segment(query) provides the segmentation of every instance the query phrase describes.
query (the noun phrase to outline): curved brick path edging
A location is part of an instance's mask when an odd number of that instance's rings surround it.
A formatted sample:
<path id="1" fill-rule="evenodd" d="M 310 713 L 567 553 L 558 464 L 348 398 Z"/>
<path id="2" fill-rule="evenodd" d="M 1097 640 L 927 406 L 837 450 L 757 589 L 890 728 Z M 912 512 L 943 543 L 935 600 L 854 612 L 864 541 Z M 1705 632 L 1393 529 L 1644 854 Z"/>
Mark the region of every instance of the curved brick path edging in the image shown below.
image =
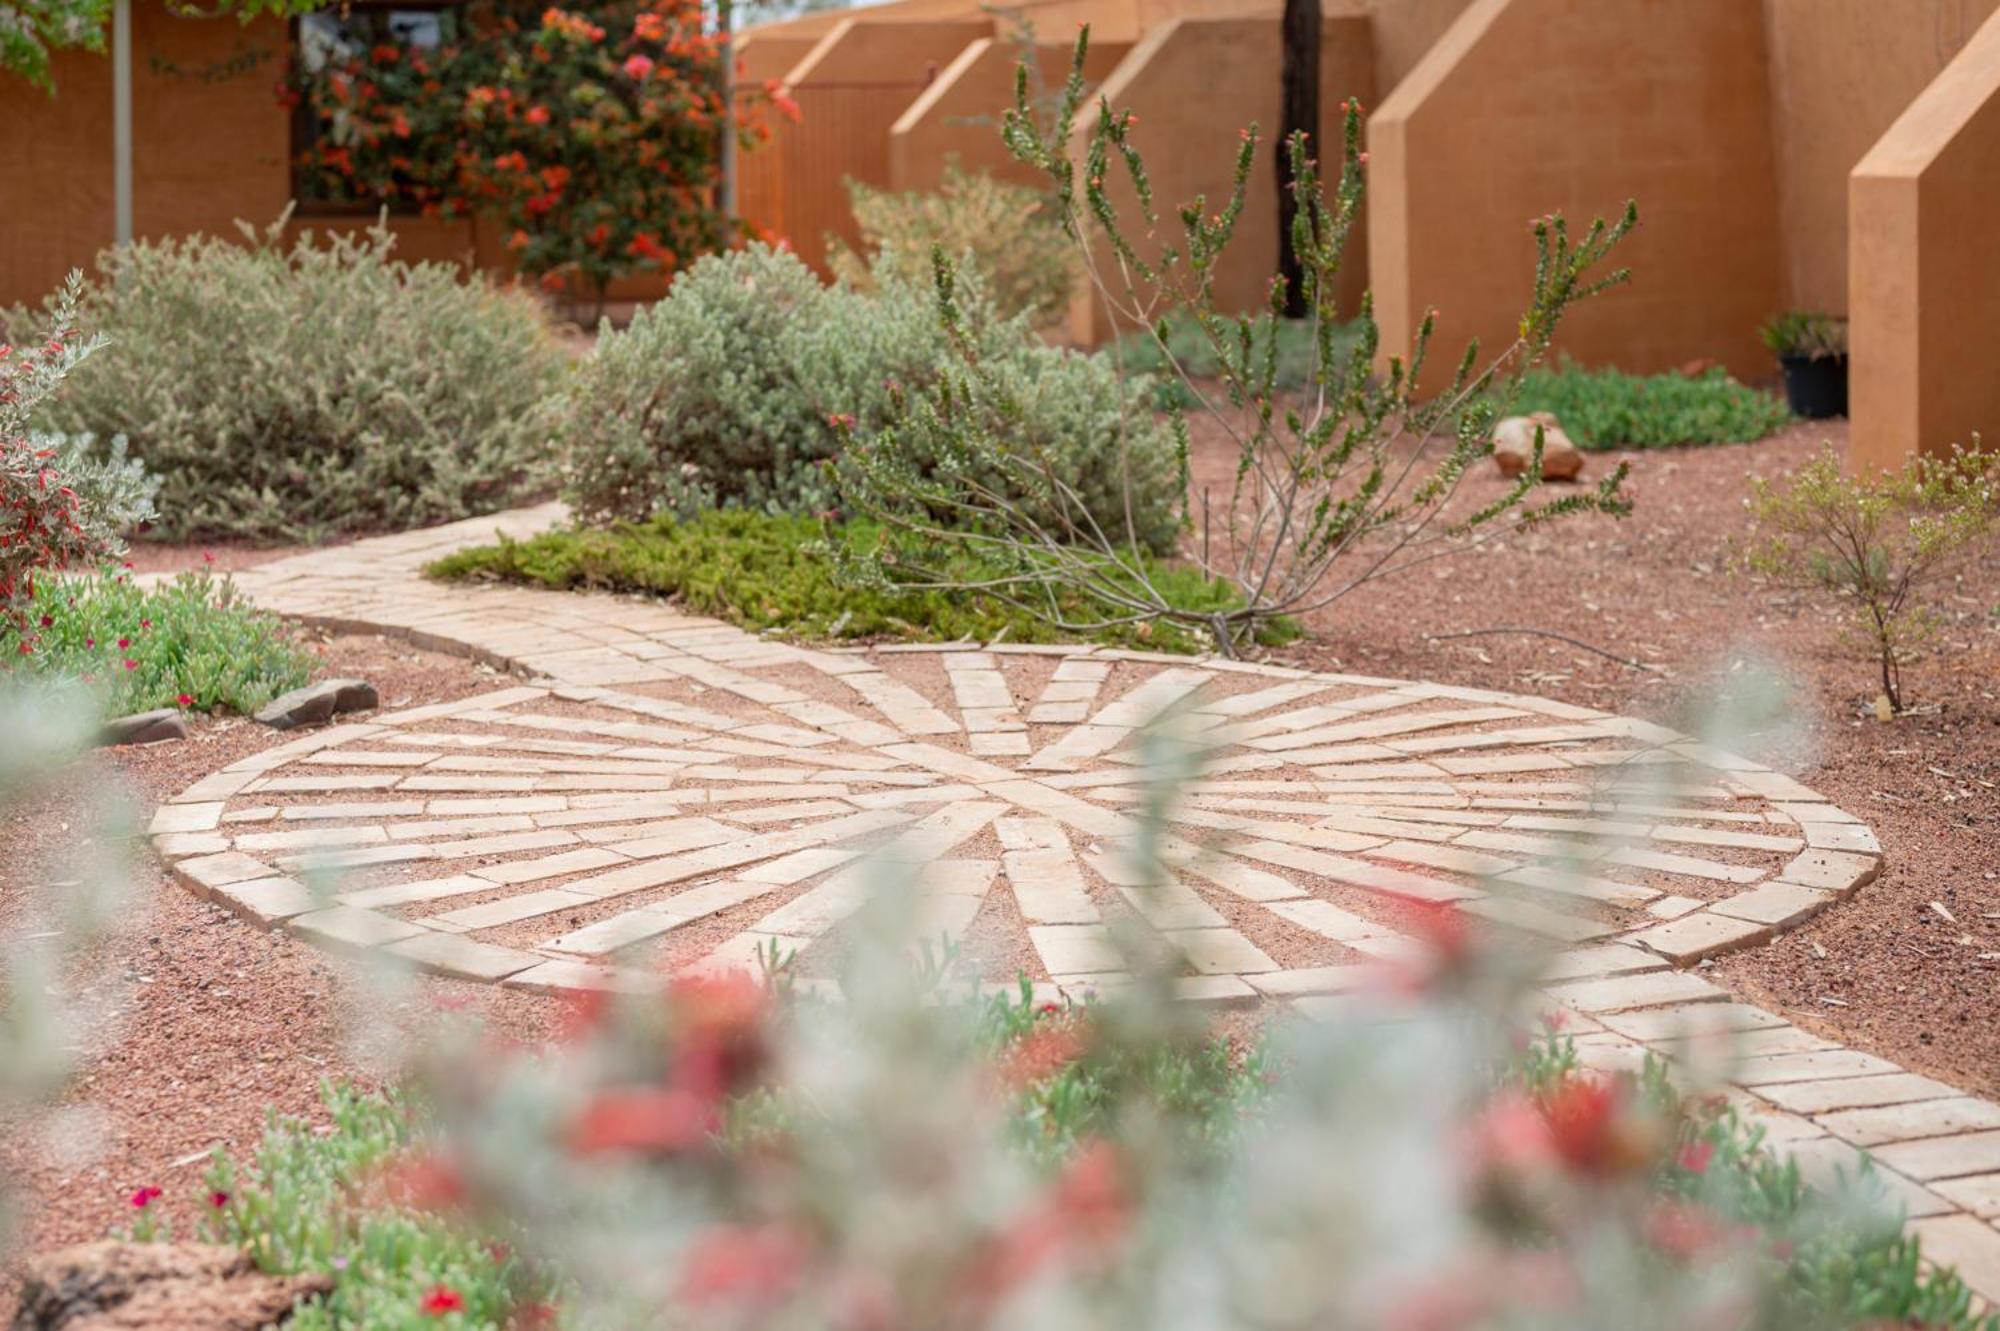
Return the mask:
<path id="1" fill-rule="evenodd" d="M 610 953 L 690 922 L 689 897 L 718 912 L 851 859 L 839 840 L 897 825 L 949 848 L 998 834 L 992 859 L 962 860 L 925 902 L 926 919 L 964 932 L 993 882 L 1010 880 L 1051 985 L 1076 994 L 1111 984 L 1086 900 L 1020 885 L 1115 879 L 1096 852 L 1129 831 L 1118 807 L 1138 773 L 1120 747 L 1160 706 L 1178 701 L 1225 760 L 1209 766 L 1175 832 L 1235 835 L 1227 854 L 1190 853 L 1184 871 L 1229 898 L 1227 919 L 1183 886 L 1173 898 L 1121 885 L 1125 900 L 1195 962 L 1188 997 L 1337 1010 L 1363 966 L 1274 962 L 1241 932 L 1270 913 L 1363 957 L 1393 955 L 1405 939 L 1290 882 L 1397 899 L 1440 900 L 1559 942 L 1547 995 L 1565 1010 L 1586 1064 L 1636 1068 L 1648 1051 L 1683 1058 L 1691 1021 L 1735 1034 L 1734 1098 L 1811 1177 L 1854 1166 L 1864 1148 L 1936 1261 L 1954 1264 L 1984 1298 L 2000 1297 L 2000 1106 L 1793 1027 L 1685 969 L 1707 956 L 1765 941 L 1870 881 L 1881 851 L 1865 825 L 1790 778 L 1647 723 L 1518 695 L 1135 652 L 1011 646 L 816 652 L 625 598 L 426 582 L 421 565 L 457 547 L 542 530 L 563 515 L 550 505 L 299 556 L 237 573 L 237 586 L 263 607 L 332 629 L 379 632 L 482 661 L 537 682 L 312 732 L 214 773 L 163 806 L 150 830 L 180 882 L 244 915 L 331 947 L 379 947 L 444 974 L 549 990 L 625 983 Z M 743 962 L 758 944 L 808 945 L 856 907 L 850 865 L 705 952 L 702 962 Z M 1546 909 L 1535 860 L 1587 832 L 1628 839 L 1572 879 L 1586 885 L 1578 909 Z M 1630 786 L 1604 805 L 1561 788 L 1636 764 L 1700 772 L 1692 797 L 1664 809 Z M 364 887 L 329 907 L 300 880 L 310 871 L 477 860 L 464 874 Z M 472 937 L 686 880 L 696 887 L 534 943 Z M 758 762 L 839 780 L 745 787 Z M 1491 874 L 1523 884 L 1533 900 L 1480 894 L 1464 876 Z M 1692 895 L 1631 882 L 1660 874 Z M 727 714 L 690 704 L 694 695 L 730 703 Z M 1008 688 L 1034 671 L 1031 697 Z"/>

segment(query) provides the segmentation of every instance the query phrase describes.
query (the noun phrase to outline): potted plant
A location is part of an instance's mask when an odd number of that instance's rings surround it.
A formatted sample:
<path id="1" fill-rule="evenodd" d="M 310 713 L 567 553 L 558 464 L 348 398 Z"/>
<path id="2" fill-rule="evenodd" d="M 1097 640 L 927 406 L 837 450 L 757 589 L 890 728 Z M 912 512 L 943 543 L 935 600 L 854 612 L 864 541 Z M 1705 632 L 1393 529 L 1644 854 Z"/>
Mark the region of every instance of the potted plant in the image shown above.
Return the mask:
<path id="1" fill-rule="evenodd" d="M 1759 330 L 1765 345 L 1779 357 L 1789 407 L 1796 415 L 1810 420 L 1846 415 L 1848 403 L 1848 365 L 1846 321 L 1824 313 L 1796 310 L 1777 315 Z"/>

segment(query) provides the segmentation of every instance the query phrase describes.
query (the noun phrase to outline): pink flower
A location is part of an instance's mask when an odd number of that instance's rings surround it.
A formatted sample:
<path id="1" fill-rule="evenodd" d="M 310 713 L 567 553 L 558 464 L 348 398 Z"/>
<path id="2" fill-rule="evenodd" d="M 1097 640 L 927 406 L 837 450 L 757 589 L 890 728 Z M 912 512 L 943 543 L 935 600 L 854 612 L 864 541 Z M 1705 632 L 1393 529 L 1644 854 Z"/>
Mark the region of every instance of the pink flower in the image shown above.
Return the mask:
<path id="1" fill-rule="evenodd" d="M 128 658 L 123 659 L 123 669 L 129 672 L 137 669 L 138 665 L 135 659 Z"/>
<path id="2" fill-rule="evenodd" d="M 122 637 L 117 640 L 117 646 L 121 651 L 128 649 L 130 645 L 130 641 L 129 637 Z"/>
<path id="3" fill-rule="evenodd" d="M 655 66 L 653 59 L 641 54 L 634 54 L 625 61 L 622 67 L 624 73 L 635 80 L 643 81 L 649 77 Z"/>
<path id="4" fill-rule="evenodd" d="M 156 1200 L 163 1196 L 163 1190 L 156 1186 L 147 1185 L 139 1188 L 130 1195 L 129 1203 L 132 1208 L 138 1210 L 145 1210 Z"/>

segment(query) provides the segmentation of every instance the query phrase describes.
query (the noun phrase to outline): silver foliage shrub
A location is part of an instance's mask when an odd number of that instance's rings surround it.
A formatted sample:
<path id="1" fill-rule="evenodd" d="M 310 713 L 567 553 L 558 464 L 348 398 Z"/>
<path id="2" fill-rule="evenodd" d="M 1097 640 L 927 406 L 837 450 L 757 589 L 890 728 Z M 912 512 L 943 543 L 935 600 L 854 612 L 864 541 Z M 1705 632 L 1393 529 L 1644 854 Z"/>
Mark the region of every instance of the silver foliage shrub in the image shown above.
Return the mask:
<path id="1" fill-rule="evenodd" d="M 64 397 L 43 409 L 34 424 L 55 431 L 126 437 L 133 452 L 161 482 L 154 533 L 174 539 L 210 535 L 315 541 L 333 534 L 414 527 L 500 509 L 520 497 L 545 459 L 548 436 L 542 403 L 559 386 L 565 361 L 533 298 L 466 280 L 451 265 L 398 263 L 387 230 L 281 242 L 283 219 L 261 235 L 245 226 L 247 244 L 211 237 L 137 243 L 108 251 L 99 258 L 99 279 L 84 293 L 79 322 L 116 348 L 75 370 Z M 3 320 L 10 329 L 32 325 L 35 317 L 18 311 Z"/>
<path id="2" fill-rule="evenodd" d="M 580 366 L 568 393 L 563 428 L 565 495 L 585 521 L 631 520 L 716 506 L 817 513 L 841 506 L 839 479 L 826 465 L 852 439 L 866 442 L 897 413 L 904 397 L 929 390 L 953 353 L 940 333 L 933 290 L 889 271 L 878 273 L 872 291 L 825 285 L 791 252 L 756 246 L 703 259 L 679 278 L 668 298 L 639 313 L 627 331 L 604 331 L 594 354 Z M 1106 518 L 1124 502 L 1116 431 L 1121 403 L 1136 401 L 1142 388 L 1123 386 L 1103 359 L 1046 346 L 1018 319 L 999 318 L 974 293 L 968 298 L 970 335 L 993 372 L 1015 387 L 1020 407 L 1006 423 L 1011 440 L 1047 456 L 1089 504 L 1102 504 Z M 1172 541 L 1177 471 L 1172 440 L 1162 429 L 1130 430 L 1127 448 L 1144 531 L 1161 548 Z"/>

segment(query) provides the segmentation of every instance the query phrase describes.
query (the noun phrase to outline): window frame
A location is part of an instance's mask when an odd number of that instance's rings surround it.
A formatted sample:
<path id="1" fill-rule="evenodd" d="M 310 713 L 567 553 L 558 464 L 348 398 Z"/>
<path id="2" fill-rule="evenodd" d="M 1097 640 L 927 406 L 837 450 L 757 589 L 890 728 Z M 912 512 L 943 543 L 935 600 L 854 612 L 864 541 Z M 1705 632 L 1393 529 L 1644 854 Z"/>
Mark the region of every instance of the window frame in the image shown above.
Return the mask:
<path id="1" fill-rule="evenodd" d="M 317 140 L 318 124 L 309 104 L 302 98 L 291 108 L 287 160 L 287 183 L 295 217 L 308 218 L 353 219 L 376 217 L 386 207 L 391 218 L 421 218 L 420 209 L 406 202 L 350 201 L 306 198 L 306 169 L 301 160 Z M 292 16 L 287 22 L 287 62 L 302 60 L 302 27 L 307 20 L 331 12 L 341 15 L 372 11 L 441 13 L 462 8 L 462 0 L 351 0 L 333 10 Z"/>

